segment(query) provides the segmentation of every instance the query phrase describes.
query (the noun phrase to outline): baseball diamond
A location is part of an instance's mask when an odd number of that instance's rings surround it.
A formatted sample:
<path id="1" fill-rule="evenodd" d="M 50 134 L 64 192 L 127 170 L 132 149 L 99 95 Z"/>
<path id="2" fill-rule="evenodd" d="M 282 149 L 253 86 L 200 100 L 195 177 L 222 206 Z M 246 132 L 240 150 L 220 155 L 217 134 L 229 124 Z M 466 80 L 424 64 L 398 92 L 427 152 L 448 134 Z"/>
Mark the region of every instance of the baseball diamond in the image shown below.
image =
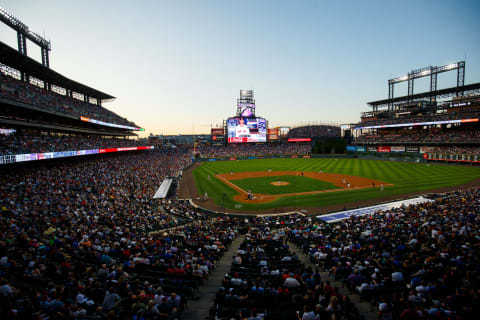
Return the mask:
<path id="1" fill-rule="evenodd" d="M 179 197 L 196 199 L 206 192 L 210 195 L 208 201 L 196 201 L 199 206 L 215 210 L 223 210 L 223 204 L 228 212 L 237 213 L 275 213 L 299 210 L 309 214 L 329 212 L 334 209 L 352 208 L 369 203 L 376 203 L 390 199 L 396 199 L 414 194 L 437 191 L 441 189 L 472 183 L 480 177 L 480 168 L 386 161 L 351 159 L 259 159 L 253 160 L 219 161 L 196 164 L 185 172 L 180 185 Z M 281 187 L 270 185 L 274 181 L 285 181 L 293 177 L 289 184 Z M 255 195 L 251 200 L 247 198 L 248 189 Z M 330 184 L 321 186 L 314 184 L 319 182 Z"/>

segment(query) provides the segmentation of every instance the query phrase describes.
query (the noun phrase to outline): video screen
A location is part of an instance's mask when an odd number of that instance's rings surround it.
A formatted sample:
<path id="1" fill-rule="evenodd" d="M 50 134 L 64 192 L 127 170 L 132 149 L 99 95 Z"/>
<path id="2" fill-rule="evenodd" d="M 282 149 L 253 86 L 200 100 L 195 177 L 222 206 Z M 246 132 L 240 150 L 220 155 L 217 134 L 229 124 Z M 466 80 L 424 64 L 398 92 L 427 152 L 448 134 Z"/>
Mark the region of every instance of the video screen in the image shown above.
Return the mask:
<path id="1" fill-rule="evenodd" d="M 241 117 L 254 117 L 255 115 L 255 104 L 241 103 L 239 105 L 241 112 Z"/>
<path id="2" fill-rule="evenodd" d="M 228 142 L 231 143 L 258 142 L 266 142 L 267 126 L 266 119 L 261 118 L 234 117 L 236 118 L 230 118 L 227 120 Z"/>

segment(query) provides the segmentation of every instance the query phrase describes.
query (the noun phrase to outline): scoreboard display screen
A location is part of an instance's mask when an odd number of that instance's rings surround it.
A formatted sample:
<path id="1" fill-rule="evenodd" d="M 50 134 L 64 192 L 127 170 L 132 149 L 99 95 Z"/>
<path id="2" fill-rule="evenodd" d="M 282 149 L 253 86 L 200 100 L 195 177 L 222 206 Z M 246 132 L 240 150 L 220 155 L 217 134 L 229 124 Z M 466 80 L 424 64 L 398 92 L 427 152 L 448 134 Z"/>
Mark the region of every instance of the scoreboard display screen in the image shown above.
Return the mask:
<path id="1" fill-rule="evenodd" d="M 231 143 L 266 142 L 267 134 L 267 123 L 265 119 L 261 118 L 236 117 L 227 119 L 228 142 Z"/>

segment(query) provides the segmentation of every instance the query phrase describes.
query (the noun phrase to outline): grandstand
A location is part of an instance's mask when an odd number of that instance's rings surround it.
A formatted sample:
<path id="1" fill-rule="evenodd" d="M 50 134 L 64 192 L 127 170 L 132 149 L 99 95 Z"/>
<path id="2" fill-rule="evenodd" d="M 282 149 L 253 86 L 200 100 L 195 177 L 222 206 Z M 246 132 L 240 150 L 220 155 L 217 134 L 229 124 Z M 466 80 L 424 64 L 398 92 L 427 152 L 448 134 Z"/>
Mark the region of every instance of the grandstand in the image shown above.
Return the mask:
<path id="1" fill-rule="evenodd" d="M 313 138 L 311 139 L 318 138 L 340 138 L 341 134 L 339 126 L 333 125 L 305 125 L 303 126 L 299 126 L 291 128 L 288 133 L 287 138 Z"/>
<path id="2" fill-rule="evenodd" d="M 50 43 L 31 31 L 19 20 L 2 10 L 0 14 L 0 19 L 18 33 L 18 51 L 0 41 L 0 124 L 2 128 L 0 134 L 0 163 L 11 163 L 36 160 L 119 151 L 127 151 L 151 149 L 152 147 L 145 145 L 146 141 L 131 140 L 137 136 L 136 132 L 144 130 L 134 123 L 101 106 L 105 102 L 114 100 L 113 96 L 68 78 L 49 68 Z M 42 49 L 42 64 L 27 56 L 26 39 L 30 39 Z"/>
<path id="3" fill-rule="evenodd" d="M 407 75 L 389 80 L 389 98 L 368 103 L 372 110 L 361 114 L 361 121 L 353 127 L 354 144 L 360 152 L 375 152 L 382 146 L 382 152 L 394 151 L 399 152 L 420 153 L 427 159 L 439 161 L 457 161 L 478 162 L 478 157 L 480 144 L 480 83 L 464 84 L 465 62 L 461 61 L 449 65 L 438 67 L 430 67 L 412 71 Z M 437 90 L 437 73 L 457 70 L 457 86 L 444 89 Z M 430 76 L 430 91 L 413 94 L 413 88 L 415 79 Z M 394 84 L 408 80 L 408 96 L 393 97 Z"/>

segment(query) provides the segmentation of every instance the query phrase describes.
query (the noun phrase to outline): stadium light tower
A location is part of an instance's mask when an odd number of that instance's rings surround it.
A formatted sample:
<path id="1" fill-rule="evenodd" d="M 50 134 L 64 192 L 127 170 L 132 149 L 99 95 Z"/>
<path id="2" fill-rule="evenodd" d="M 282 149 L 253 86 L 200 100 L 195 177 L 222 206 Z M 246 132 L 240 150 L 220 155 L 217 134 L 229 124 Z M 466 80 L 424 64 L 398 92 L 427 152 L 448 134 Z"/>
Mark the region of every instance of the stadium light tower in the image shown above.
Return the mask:
<path id="1" fill-rule="evenodd" d="M 408 97 L 413 96 L 414 92 L 414 79 L 430 76 L 430 92 L 435 92 L 437 89 L 437 76 L 439 73 L 446 72 L 457 69 L 457 88 L 463 86 L 464 86 L 465 72 L 465 61 L 459 61 L 461 62 L 452 63 L 439 67 L 435 66 L 431 66 L 411 71 L 406 75 L 391 79 L 388 80 L 389 92 L 388 98 L 391 100 L 394 98 L 394 85 L 401 82 L 408 81 Z M 392 100 L 389 104 L 389 109 L 392 110 L 393 108 L 393 104 Z M 431 96 L 431 102 L 433 102 L 434 96 Z"/>
<path id="2" fill-rule="evenodd" d="M 4 9 L 0 7 L 0 20 L 8 26 L 17 31 L 18 51 L 22 54 L 26 56 L 27 54 L 27 39 L 38 45 L 41 49 L 42 60 L 42 64 L 47 67 L 49 67 L 49 51 L 51 51 L 51 43 L 36 33 L 30 30 L 28 26 L 23 23 L 18 19 Z"/>

